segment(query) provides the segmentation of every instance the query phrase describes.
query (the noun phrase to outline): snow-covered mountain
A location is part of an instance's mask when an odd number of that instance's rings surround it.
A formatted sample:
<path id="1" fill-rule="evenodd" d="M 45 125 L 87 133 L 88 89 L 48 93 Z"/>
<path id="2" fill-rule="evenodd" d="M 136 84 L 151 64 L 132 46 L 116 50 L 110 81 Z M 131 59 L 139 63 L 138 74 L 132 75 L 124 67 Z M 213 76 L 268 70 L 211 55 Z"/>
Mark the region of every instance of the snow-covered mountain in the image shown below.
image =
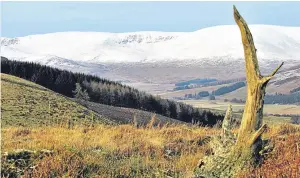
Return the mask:
<path id="1" fill-rule="evenodd" d="M 228 25 L 226 26 L 219 26 L 206 28 L 193 32 L 184 32 L 180 33 L 170 32 L 147 32 L 125 33 L 78 32 L 63 32 L 14 38 L 1 38 L 1 55 L 10 58 L 28 60 L 39 58 L 42 63 L 49 58 L 57 57 L 80 62 L 98 63 L 143 62 L 182 61 L 211 59 L 220 60 L 231 60 L 243 58 L 243 52 L 239 28 L 235 25 Z M 264 25 L 251 25 L 250 28 L 254 37 L 255 43 L 258 50 L 258 56 L 262 60 L 274 59 L 289 60 L 289 59 L 300 60 L 300 27 L 288 27 Z"/>
<path id="2" fill-rule="evenodd" d="M 144 59 L 152 45 L 161 42 L 171 40 L 179 36 L 180 33 L 147 32 L 127 33 L 114 34 L 112 33 L 90 32 L 58 32 L 60 33 L 55 33 L 14 38 L 1 38 L 1 51 L 2 55 L 11 58 L 31 58 L 34 56 L 55 56 L 76 61 L 96 63 L 109 62 L 138 62 Z"/>
<path id="3" fill-rule="evenodd" d="M 62 32 L 13 38 L 1 37 L 1 55 L 10 59 L 25 61 L 32 61 L 47 65 L 80 72 L 90 73 L 114 80 L 120 80 L 129 81 L 137 83 L 160 83 L 169 84 L 177 81 L 198 78 L 215 78 L 220 79 L 233 78 L 237 78 L 244 74 L 244 59 L 243 49 L 240 32 L 237 25 L 227 25 L 207 28 L 192 32 L 142 32 L 120 33 L 86 32 Z M 290 27 L 266 25 L 250 25 L 249 27 L 252 33 L 257 50 L 260 65 L 265 73 L 269 73 L 280 61 L 285 61 L 284 67 L 289 68 L 300 64 L 300 27 Z"/>

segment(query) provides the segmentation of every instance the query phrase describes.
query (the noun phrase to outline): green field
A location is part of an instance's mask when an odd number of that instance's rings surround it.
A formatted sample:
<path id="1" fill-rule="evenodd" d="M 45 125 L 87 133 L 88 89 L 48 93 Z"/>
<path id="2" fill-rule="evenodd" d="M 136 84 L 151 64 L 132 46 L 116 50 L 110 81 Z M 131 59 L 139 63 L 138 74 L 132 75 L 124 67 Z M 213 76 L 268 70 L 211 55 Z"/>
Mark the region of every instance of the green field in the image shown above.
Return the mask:
<path id="1" fill-rule="evenodd" d="M 226 102 L 217 100 L 213 101 L 203 100 L 182 100 L 182 102 L 189 104 L 190 104 L 196 107 L 214 109 L 221 110 L 225 111 L 227 108 L 229 104 L 231 104 L 233 109 L 233 111 L 239 111 L 243 110 L 244 106 L 244 104 L 234 103 L 230 102 Z M 300 114 L 300 106 L 296 105 L 283 105 L 269 104 L 265 104 L 264 107 L 264 114 L 290 114 L 295 115 Z"/>
<path id="2" fill-rule="evenodd" d="M 265 122 L 270 125 L 281 123 L 286 123 L 290 122 L 290 117 L 277 116 L 273 116 L 269 114 L 279 114 L 296 115 L 300 114 L 300 106 L 294 105 L 279 105 L 265 104 L 264 107 L 264 114 L 265 114 L 264 118 L 264 122 Z M 234 103 L 221 101 L 217 100 L 213 101 L 203 100 L 183 100 L 180 102 L 183 102 L 192 105 L 196 107 L 203 108 L 212 109 L 210 110 L 225 112 L 227 109 L 229 104 L 231 104 L 233 110 L 241 119 L 242 111 L 244 108 L 244 104 Z"/>

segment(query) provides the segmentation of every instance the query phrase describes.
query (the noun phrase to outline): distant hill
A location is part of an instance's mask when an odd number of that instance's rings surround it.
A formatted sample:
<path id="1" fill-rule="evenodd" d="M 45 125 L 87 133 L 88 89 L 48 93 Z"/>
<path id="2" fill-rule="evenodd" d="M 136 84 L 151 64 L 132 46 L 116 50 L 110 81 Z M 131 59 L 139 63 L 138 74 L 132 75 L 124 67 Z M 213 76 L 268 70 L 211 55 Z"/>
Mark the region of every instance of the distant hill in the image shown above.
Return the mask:
<path id="1" fill-rule="evenodd" d="M 237 25 L 224 25 L 200 29 L 196 31 L 190 32 L 175 33 L 171 32 L 148 32 L 114 33 L 92 32 L 63 32 L 33 35 L 21 37 L 11 38 L 1 37 L 1 54 L 7 58 L 22 61 L 34 62 L 75 72 L 82 72 L 87 74 L 91 74 L 117 81 L 123 81 L 132 86 L 137 87 L 141 86 L 141 83 L 145 85 L 145 90 L 149 92 L 157 92 L 152 87 L 158 85 L 160 91 L 164 92 L 170 89 L 175 88 L 167 85 L 199 78 L 213 78 L 219 80 L 227 80 L 245 77 L 244 68 L 244 55 L 240 37 L 240 32 Z M 297 66 L 299 71 L 300 59 L 300 27 L 277 26 L 271 25 L 248 25 L 251 31 L 254 39 L 261 68 L 262 74 L 268 74 L 284 60 L 285 64 L 281 70 Z M 288 77 L 291 83 L 299 82 L 300 78 L 294 71 L 289 74 L 282 77 Z M 289 90 L 294 89 L 287 86 L 281 88 Z"/>
<path id="2" fill-rule="evenodd" d="M 192 61 L 196 63 L 208 60 L 217 65 L 220 60 L 225 61 L 234 61 L 244 57 L 240 40 L 240 33 L 237 25 L 224 25 L 205 28 L 192 32 L 184 32 L 180 33 L 168 32 L 146 32 L 114 33 L 92 32 L 63 32 L 35 35 L 13 38 L 1 38 L 1 46 L 3 46 L 3 56 L 35 62 L 50 63 L 49 65 L 56 66 L 61 63 L 67 64 L 71 61 L 77 62 L 96 63 L 120 63 L 143 62 L 157 62 L 168 61 L 168 62 L 181 61 L 187 63 Z M 300 38 L 299 32 L 300 27 L 293 27 L 269 25 L 249 25 L 259 51 L 258 56 L 261 60 L 272 59 L 295 59 L 299 60 Z M 52 62 L 47 60 L 52 58 Z"/>

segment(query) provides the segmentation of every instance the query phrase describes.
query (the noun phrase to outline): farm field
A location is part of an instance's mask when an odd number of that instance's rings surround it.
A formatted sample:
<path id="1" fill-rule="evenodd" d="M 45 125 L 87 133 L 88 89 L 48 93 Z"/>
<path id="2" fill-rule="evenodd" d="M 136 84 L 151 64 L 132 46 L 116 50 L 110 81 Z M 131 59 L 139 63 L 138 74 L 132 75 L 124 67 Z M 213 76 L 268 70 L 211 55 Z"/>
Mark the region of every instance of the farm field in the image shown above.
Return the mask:
<path id="1" fill-rule="evenodd" d="M 219 100 L 212 101 L 204 100 L 183 100 L 180 102 L 183 102 L 192 105 L 196 107 L 214 109 L 219 110 L 226 111 L 227 108 L 229 104 L 231 104 L 233 109 L 233 111 L 237 112 L 243 110 L 244 106 L 244 104 L 234 103 L 221 101 Z M 300 106 L 296 105 L 281 105 L 269 104 L 265 104 L 264 107 L 264 114 L 280 114 L 284 115 L 287 114 L 296 115 L 300 114 Z"/>

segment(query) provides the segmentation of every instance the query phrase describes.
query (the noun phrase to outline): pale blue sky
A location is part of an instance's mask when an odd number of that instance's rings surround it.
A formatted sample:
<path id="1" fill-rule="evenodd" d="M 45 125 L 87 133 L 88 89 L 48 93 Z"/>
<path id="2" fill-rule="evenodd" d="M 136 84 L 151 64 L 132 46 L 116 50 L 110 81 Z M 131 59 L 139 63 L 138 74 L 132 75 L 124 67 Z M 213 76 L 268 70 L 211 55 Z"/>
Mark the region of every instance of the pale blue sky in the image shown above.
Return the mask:
<path id="1" fill-rule="evenodd" d="M 90 31 L 113 32 L 153 31 L 194 31 L 206 27 L 221 25 L 235 24 L 232 13 L 232 5 L 235 4 L 240 12 L 249 24 L 265 24 L 289 26 L 300 26 L 300 2 L 1 2 L 2 8 L 1 13 L 2 29 L 2 36 L 9 37 L 16 37 L 37 34 L 66 31 Z"/>

